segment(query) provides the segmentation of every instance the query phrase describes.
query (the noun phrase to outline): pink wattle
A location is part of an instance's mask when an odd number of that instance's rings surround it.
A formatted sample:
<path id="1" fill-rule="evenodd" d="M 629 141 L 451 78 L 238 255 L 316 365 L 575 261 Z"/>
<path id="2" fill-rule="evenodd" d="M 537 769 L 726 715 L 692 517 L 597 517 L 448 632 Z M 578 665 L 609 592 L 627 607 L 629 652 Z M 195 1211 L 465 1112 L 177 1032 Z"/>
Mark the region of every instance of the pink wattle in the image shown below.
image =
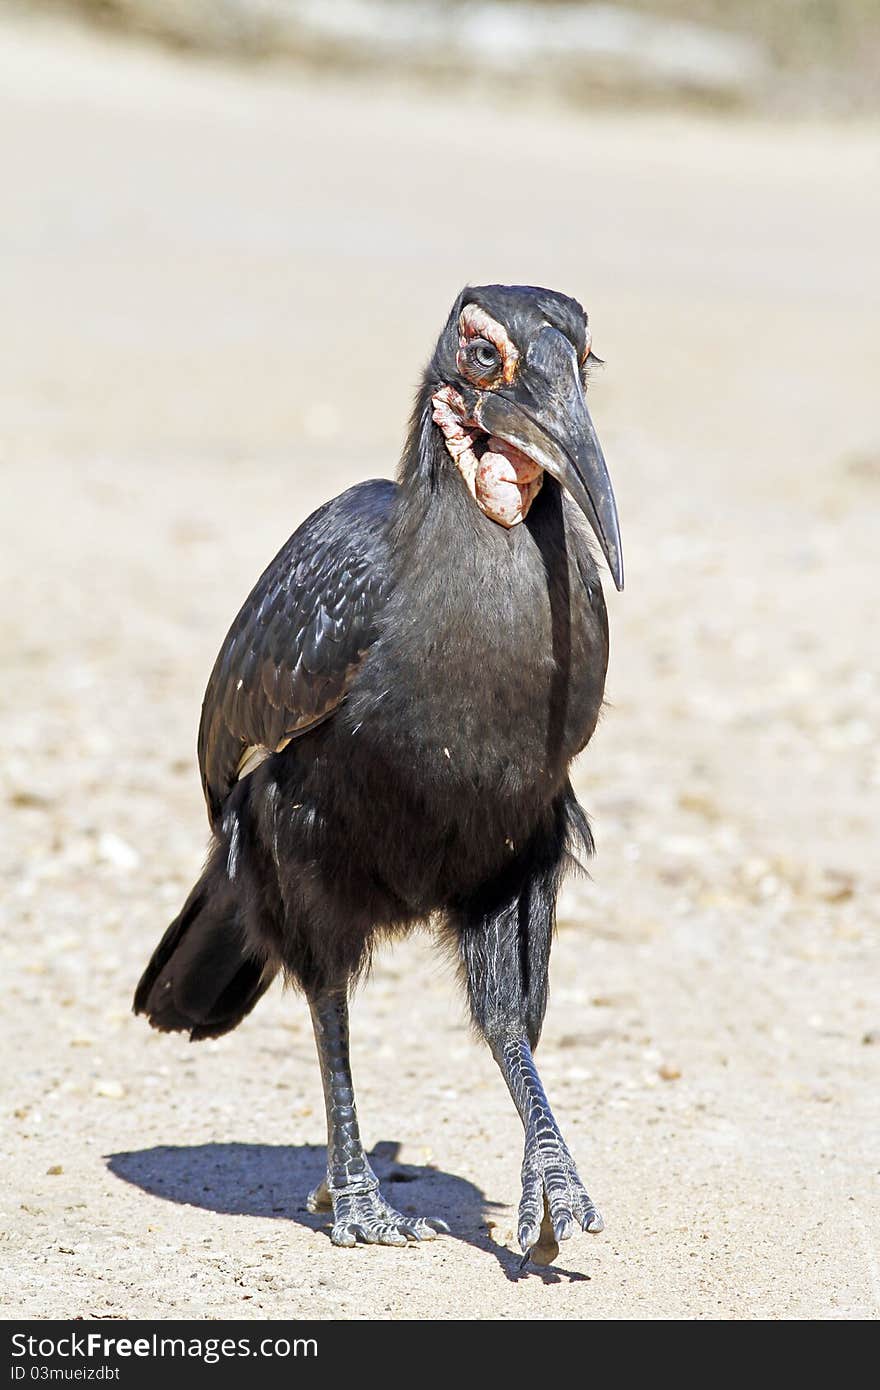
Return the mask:
<path id="1" fill-rule="evenodd" d="M 495 521 L 509 528 L 521 522 L 525 517 L 531 504 L 541 485 L 542 468 L 510 444 L 496 437 L 490 437 L 486 449 L 478 463 L 475 480 L 475 498 L 482 511 Z"/>

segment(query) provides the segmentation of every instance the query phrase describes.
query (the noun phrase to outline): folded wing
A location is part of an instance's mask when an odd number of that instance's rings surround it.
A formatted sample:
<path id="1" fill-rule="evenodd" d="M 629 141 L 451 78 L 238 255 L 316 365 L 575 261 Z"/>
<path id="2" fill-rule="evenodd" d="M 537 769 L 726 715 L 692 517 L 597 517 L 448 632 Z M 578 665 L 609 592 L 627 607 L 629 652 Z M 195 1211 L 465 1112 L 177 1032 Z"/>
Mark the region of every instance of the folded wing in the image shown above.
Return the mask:
<path id="1" fill-rule="evenodd" d="M 266 755 L 279 750 L 333 715 L 375 636 L 377 620 L 391 585 L 386 531 L 396 503 L 397 485 L 384 479 L 358 484 L 314 512 L 291 537 L 260 578 L 231 627 L 212 670 L 203 705 L 198 744 L 200 770 L 211 824 L 217 824 L 231 787 Z"/>

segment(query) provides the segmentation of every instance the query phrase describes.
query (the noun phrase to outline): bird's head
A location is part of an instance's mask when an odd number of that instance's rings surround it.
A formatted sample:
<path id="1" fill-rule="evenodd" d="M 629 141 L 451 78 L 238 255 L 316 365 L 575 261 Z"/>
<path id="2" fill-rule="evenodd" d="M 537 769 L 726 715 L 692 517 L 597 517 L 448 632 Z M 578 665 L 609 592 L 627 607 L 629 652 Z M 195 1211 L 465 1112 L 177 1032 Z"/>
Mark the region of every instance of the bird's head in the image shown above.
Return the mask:
<path id="1" fill-rule="evenodd" d="M 623 565 L 616 504 L 604 457 L 586 405 L 586 378 L 591 355 L 591 335 L 586 314 L 579 302 L 556 292 L 533 287 L 492 285 L 466 288 L 457 298 L 425 376 L 432 428 L 441 431 L 446 451 L 481 511 L 493 521 L 510 528 L 523 521 L 547 473 L 557 480 L 582 510 L 596 535 L 617 588 L 623 588 Z"/>

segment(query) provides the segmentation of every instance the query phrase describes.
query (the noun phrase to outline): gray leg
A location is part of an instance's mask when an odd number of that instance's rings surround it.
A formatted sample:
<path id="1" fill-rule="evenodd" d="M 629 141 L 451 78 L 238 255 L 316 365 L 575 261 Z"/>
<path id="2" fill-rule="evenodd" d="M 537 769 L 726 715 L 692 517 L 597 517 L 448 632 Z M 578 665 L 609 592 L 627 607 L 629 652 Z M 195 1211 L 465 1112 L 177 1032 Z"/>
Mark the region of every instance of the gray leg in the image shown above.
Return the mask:
<path id="1" fill-rule="evenodd" d="M 403 1246 L 410 1240 L 433 1239 L 437 1232 L 449 1230 L 443 1221 L 420 1217 L 406 1217 L 392 1208 L 382 1197 L 377 1179 L 364 1152 L 359 1132 L 349 1058 L 349 1036 L 347 992 L 341 989 L 309 1000 L 323 1084 L 328 1128 L 327 1177 L 308 1197 L 308 1209 L 314 1212 L 332 1209 L 334 1217 L 331 1239 L 335 1245 L 354 1246 L 359 1239 L 367 1243 Z"/>
<path id="2" fill-rule="evenodd" d="M 522 1173 L 523 1190 L 518 1215 L 518 1236 L 520 1248 L 538 1264 L 549 1264 L 557 1257 L 559 1241 L 568 1238 L 578 1226 L 589 1233 L 601 1232 L 605 1224 L 586 1191 L 551 1110 L 533 1059 L 530 1044 L 525 1036 L 509 1036 L 504 1039 L 490 1039 L 490 1046 L 509 1088 L 525 1129 L 525 1146 Z"/>
<path id="3" fill-rule="evenodd" d="M 556 896 L 563 857 L 564 838 L 561 833 L 542 850 L 535 848 L 530 876 L 462 909 L 458 920 L 459 946 L 473 1020 L 486 1040 L 505 1079 L 526 1131 L 522 1176 L 523 1190 L 517 1219 L 520 1248 L 538 1264 L 550 1264 L 558 1253 L 558 1241 L 568 1238 L 578 1227 L 593 1233 L 603 1230 L 602 1219 L 584 1188 L 549 1105 L 531 1053 L 540 1035 L 547 998 L 548 965 L 554 924 Z"/>

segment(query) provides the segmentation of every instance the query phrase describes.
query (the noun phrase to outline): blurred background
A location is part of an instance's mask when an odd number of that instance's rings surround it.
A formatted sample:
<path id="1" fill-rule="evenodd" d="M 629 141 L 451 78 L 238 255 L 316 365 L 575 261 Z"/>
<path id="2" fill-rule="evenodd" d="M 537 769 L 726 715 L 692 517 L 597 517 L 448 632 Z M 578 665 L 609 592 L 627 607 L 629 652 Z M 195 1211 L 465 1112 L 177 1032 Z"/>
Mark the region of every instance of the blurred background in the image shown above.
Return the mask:
<path id="1" fill-rule="evenodd" d="M 96 0 L 0 9 L 0 383 L 2 767 L 4 1154 L 10 1166 L 5 1307 L 38 1315 L 287 1316 L 876 1316 L 880 1308 L 878 873 L 878 670 L 880 13 L 868 0 L 631 0 L 627 5 L 375 0 Z M 393 474 L 417 377 L 461 285 L 492 280 L 545 284 L 583 300 L 605 368 L 591 386 L 591 406 L 617 489 L 627 566 L 626 594 L 609 593 L 613 651 L 607 715 L 576 776 L 599 842 L 591 880 L 571 885 L 563 902 L 543 1056 L 544 1078 L 609 1234 L 564 1249 L 570 1278 L 517 1280 L 511 1244 L 521 1145 L 514 1115 L 489 1059 L 468 1040 L 455 987 L 423 938 L 386 953 L 354 1009 L 355 1065 L 367 1135 L 396 1143 L 414 1204 L 451 1218 L 454 1239 L 417 1252 L 335 1252 L 301 1201 L 321 1162 L 322 1102 L 304 1006 L 277 989 L 232 1037 L 199 1048 L 151 1034 L 127 1012 L 141 966 L 196 875 L 207 837 L 193 748 L 204 682 L 231 617 L 268 559 L 311 508 L 360 477 Z"/>
<path id="2" fill-rule="evenodd" d="M 152 38 L 185 51 L 219 54 L 239 60 L 365 71 L 390 76 L 490 88 L 499 75 L 516 82 L 518 95 L 553 95 L 579 106 L 690 103 L 803 114 L 876 112 L 880 103 L 880 13 L 874 0 L 689 0 L 628 0 L 627 4 L 585 3 L 581 0 L 327 0 L 53 0 L 39 8 L 77 14 L 109 30 Z"/>

